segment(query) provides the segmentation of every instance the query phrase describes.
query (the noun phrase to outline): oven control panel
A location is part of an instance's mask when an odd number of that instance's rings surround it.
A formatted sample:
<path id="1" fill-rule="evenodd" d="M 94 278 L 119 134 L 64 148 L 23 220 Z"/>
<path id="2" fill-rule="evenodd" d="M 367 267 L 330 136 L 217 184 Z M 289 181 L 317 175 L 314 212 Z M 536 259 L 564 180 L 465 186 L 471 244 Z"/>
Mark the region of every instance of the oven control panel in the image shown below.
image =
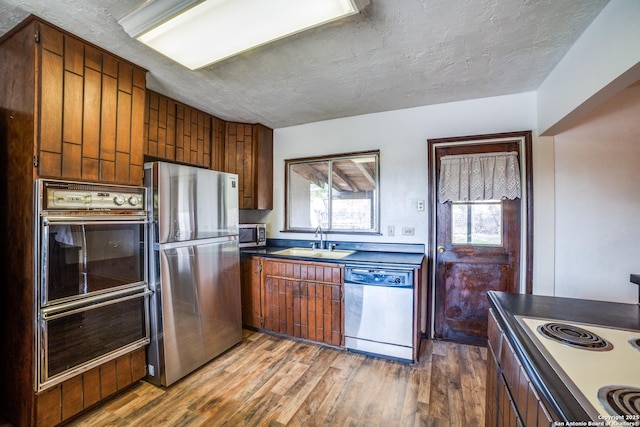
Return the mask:
<path id="1" fill-rule="evenodd" d="M 145 189 L 141 187 L 116 186 L 95 184 L 72 183 L 53 181 L 43 182 L 43 210 L 57 210 L 69 211 L 74 210 L 128 210 L 139 211 L 144 210 L 145 200 Z"/>

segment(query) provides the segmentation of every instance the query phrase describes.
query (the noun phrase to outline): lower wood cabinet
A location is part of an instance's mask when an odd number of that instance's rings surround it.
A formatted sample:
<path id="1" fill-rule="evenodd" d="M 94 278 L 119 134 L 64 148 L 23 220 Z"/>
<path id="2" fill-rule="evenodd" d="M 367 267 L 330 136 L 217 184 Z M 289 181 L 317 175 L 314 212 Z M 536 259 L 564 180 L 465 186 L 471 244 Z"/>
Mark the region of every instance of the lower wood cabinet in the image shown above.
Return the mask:
<path id="1" fill-rule="evenodd" d="M 316 263 L 262 258 L 261 284 L 260 291 L 261 329 L 336 346 L 343 346 L 343 320 L 344 316 L 343 291 L 343 266 L 330 263 Z M 247 309 L 247 319 L 245 323 L 253 321 L 254 317 Z M 243 283 L 243 289 L 247 288 Z"/>
<path id="2" fill-rule="evenodd" d="M 146 351 L 144 347 L 119 357 L 65 381 L 36 395 L 36 423 L 38 427 L 54 426 L 67 420 L 104 399 L 142 379 L 146 374 Z"/>
<path id="3" fill-rule="evenodd" d="M 506 339 L 493 310 L 489 310 L 488 327 L 488 348 L 487 361 L 485 427 L 506 426 L 548 427 L 554 422 L 521 364 L 510 342 Z"/>
<path id="4" fill-rule="evenodd" d="M 262 267 L 262 259 L 257 257 L 241 257 L 240 265 L 241 267 L 241 294 L 242 320 L 243 326 L 255 329 L 261 328 L 261 281 L 260 274 Z"/>

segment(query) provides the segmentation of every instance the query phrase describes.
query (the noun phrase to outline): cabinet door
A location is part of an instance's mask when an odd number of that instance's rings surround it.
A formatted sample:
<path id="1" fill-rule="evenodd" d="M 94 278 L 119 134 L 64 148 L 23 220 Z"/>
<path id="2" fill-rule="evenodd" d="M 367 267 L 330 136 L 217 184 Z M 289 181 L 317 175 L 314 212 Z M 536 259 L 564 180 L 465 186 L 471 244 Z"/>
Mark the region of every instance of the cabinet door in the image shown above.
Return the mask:
<path id="1" fill-rule="evenodd" d="M 336 346 L 341 345 L 342 334 L 341 293 L 341 286 L 316 282 L 298 282 L 300 298 L 295 299 L 293 310 L 294 336 L 308 339 Z"/>
<path id="2" fill-rule="evenodd" d="M 253 190 L 252 209 L 273 209 L 273 130 L 260 124 L 257 124 L 253 126 L 253 147 L 254 157 L 253 162 L 254 166 L 253 177 Z"/>
<path id="3" fill-rule="evenodd" d="M 41 85 L 39 125 L 39 176 L 47 177 L 141 185 L 143 162 L 142 145 L 145 91 L 145 71 L 113 56 L 72 36 L 45 24 L 40 23 L 40 79 Z"/>
<path id="4" fill-rule="evenodd" d="M 264 321 L 263 327 L 268 330 L 287 335 L 337 346 L 342 345 L 343 327 L 342 270 L 340 266 L 333 264 L 264 260 L 263 302 L 262 306 Z"/>
<path id="5" fill-rule="evenodd" d="M 242 319 L 243 325 L 257 329 L 261 327 L 261 296 L 260 265 L 261 261 L 258 257 L 243 258 L 241 260 L 241 291 Z"/>
<path id="6" fill-rule="evenodd" d="M 212 117 L 212 144 L 211 165 L 211 169 L 219 171 L 227 171 L 225 168 L 225 160 L 226 162 L 225 148 L 226 122 L 216 117 Z"/>
<path id="7" fill-rule="evenodd" d="M 250 124 L 226 122 L 224 171 L 239 174 L 239 205 L 241 209 L 273 209 L 272 199 L 273 171 L 273 151 L 272 130 L 260 124 L 254 125 Z"/>
<path id="8" fill-rule="evenodd" d="M 253 192 L 253 153 L 252 149 L 253 133 L 253 127 L 249 124 L 226 122 L 225 150 L 225 157 L 224 168 L 226 172 L 238 174 L 239 206 L 242 209 L 249 209 L 253 207 L 253 200 L 252 196 Z"/>
<path id="9" fill-rule="evenodd" d="M 287 287 L 291 288 L 294 284 L 292 281 L 268 275 L 265 274 L 263 286 L 263 299 L 262 303 L 263 321 L 263 327 L 267 330 L 278 333 L 287 334 L 286 316 L 287 304 L 286 297 Z"/>
<path id="10" fill-rule="evenodd" d="M 148 89 L 147 94 L 145 110 L 144 145 L 144 154 L 154 158 L 171 161 L 175 161 L 176 151 L 175 143 L 176 135 L 176 113 L 177 103 L 172 99 Z"/>
<path id="11" fill-rule="evenodd" d="M 178 103 L 176 113 L 176 161 L 198 166 L 211 167 L 211 116 L 194 108 Z"/>

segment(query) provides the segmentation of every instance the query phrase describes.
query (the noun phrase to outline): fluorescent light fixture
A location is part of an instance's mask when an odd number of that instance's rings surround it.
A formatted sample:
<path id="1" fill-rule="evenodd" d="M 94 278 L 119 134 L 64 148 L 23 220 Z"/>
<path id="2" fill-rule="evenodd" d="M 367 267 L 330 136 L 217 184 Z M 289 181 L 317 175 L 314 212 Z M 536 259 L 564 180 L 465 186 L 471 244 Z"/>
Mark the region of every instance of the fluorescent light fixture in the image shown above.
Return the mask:
<path id="1" fill-rule="evenodd" d="M 188 0 L 184 1 L 160 0 L 150 0 L 118 21 L 127 33 L 157 51 L 193 70 L 215 63 L 248 50 L 288 36 L 357 13 L 368 4 L 370 0 Z"/>

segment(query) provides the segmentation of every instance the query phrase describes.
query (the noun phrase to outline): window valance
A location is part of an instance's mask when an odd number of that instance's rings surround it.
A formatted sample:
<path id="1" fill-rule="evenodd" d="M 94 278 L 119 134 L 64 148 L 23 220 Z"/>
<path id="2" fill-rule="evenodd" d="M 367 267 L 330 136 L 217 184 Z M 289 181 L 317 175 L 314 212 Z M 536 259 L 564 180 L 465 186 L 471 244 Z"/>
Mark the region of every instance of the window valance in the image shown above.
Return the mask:
<path id="1" fill-rule="evenodd" d="M 499 152 L 495 153 L 488 153 L 442 156 L 441 161 L 439 188 L 439 202 L 444 203 L 448 201 L 463 201 L 486 200 L 513 199 L 521 197 L 521 190 L 520 173 L 517 152 Z"/>

